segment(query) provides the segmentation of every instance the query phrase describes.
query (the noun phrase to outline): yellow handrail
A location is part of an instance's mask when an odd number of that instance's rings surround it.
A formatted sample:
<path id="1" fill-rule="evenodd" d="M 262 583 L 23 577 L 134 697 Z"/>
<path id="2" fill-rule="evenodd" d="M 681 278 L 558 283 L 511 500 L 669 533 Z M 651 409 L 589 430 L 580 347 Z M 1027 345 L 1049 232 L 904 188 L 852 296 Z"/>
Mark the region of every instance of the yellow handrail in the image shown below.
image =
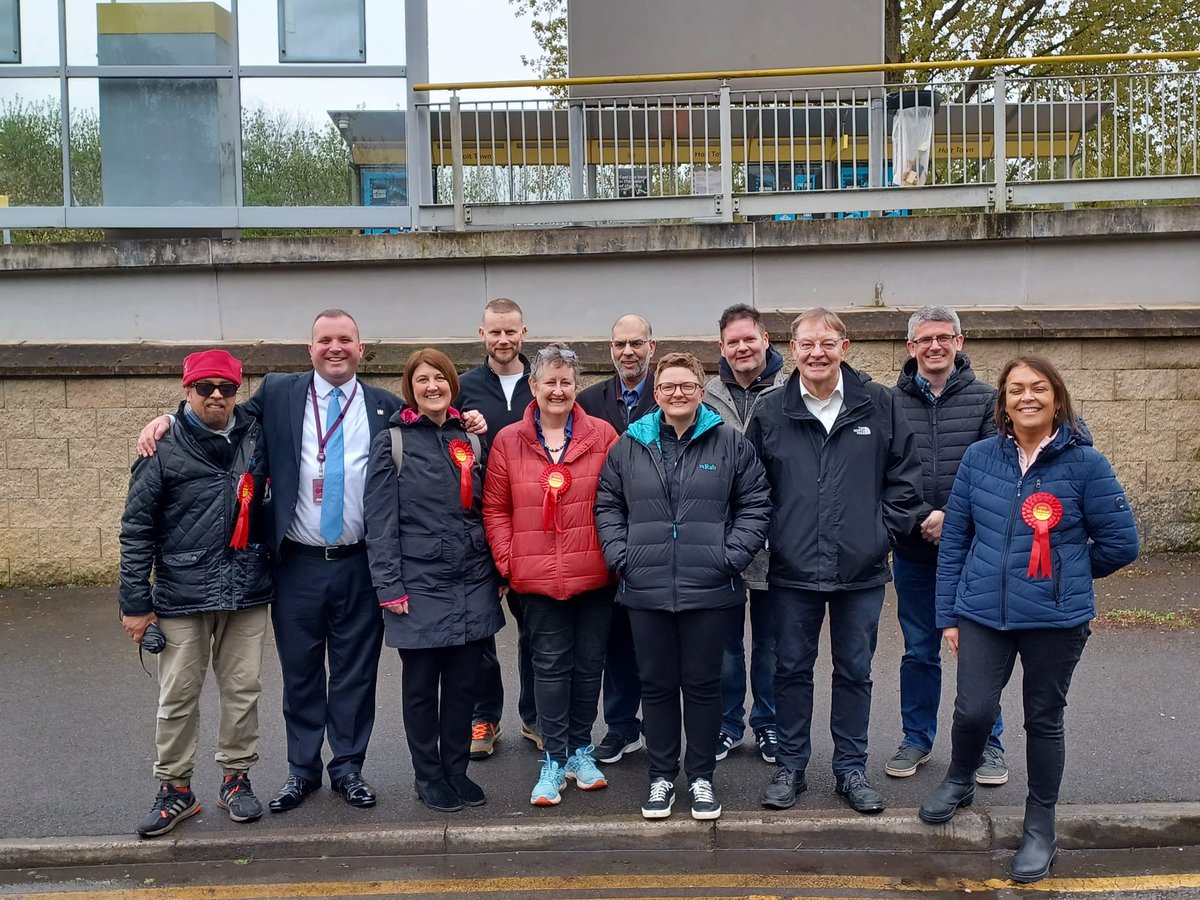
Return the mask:
<path id="1" fill-rule="evenodd" d="M 1088 54 L 1072 56 L 1015 57 L 964 60 L 868 64 L 709 72 L 673 73 L 541 79 L 523 79 L 500 81 L 431 83 L 414 84 L 412 89 L 417 92 L 536 87 L 631 84 L 688 81 L 723 80 L 769 77 L 795 77 L 816 75 L 951 69 L 1024 65 L 1058 66 L 1073 63 L 1102 63 L 1144 60 L 1175 60 L 1200 59 L 1200 51 L 1167 51 L 1148 53 Z"/>

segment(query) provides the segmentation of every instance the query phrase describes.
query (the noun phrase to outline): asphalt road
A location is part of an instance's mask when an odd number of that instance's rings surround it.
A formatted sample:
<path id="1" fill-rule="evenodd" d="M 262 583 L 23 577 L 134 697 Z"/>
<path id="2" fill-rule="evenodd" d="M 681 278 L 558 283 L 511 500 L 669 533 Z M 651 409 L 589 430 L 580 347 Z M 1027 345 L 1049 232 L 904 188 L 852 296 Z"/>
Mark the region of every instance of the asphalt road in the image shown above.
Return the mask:
<path id="1" fill-rule="evenodd" d="M 156 682 L 140 670 L 136 650 L 118 626 L 114 588 L 0 591 L 0 838 L 129 834 L 152 801 L 156 786 L 151 774 Z M 1075 676 L 1068 713 L 1068 760 L 1062 803 L 1200 801 L 1200 696 L 1197 668 L 1200 635 L 1193 631 L 1098 629 Z M 377 722 L 365 773 L 381 795 L 374 810 L 351 810 L 327 789 L 311 798 L 299 811 L 237 826 L 215 807 L 219 771 L 213 761 L 217 695 L 210 679 L 202 703 L 201 739 L 195 784 L 205 811 L 179 827 L 189 833 L 312 826 L 392 825 L 444 821 L 416 802 L 401 724 L 398 655 L 386 648 L 381 662 Z M 493 758 L 472 764 L 470 774 L 489 792 L 488 806 L 453 814 L 454 821 L 552 821 L 557 817 L 637 814 L 646 784 L 645 755 L 639 752 L 608 768 L 610 788 L 585 794 L 569 786 L 560 807 L 542 810 L 528 805 L 528 793 L 538 774 L 538 758 L 532 744 L 518 736 L 514 691 L 508 692 L 504 735 Z M 953 664 L 947 667 L 941 731 L 932 761 L 912 779 L 888 779 L 881 769 L 900 738 L 897 676 L 902 644 L 890 590 L 876 660 L 869 774 L 894 808 L 913 808 L 940 777 L 948 760 Z M 287 775 L 279 669 L 273 646 L 265 654 L 259 763 L 251 777 L 265 801 Z M 799 809 L 835 808 L 828 730 L 829 664 L 824 652 L 818 664 L 813 760 L 809 770 L 810 789 L 798 802 Z M 748 747 L 741 747 L 717 766 L 717 791 L 726 810 L 756 810 L 760 788 L 772 770 Z M 1005 738 L 1013 777 L 1008 786 L 984 790 L 979 803 L 1018 807 L 1024 800 L 1024 740 L 1020 725 L 1018 672 L 1003 699 L 1010 726 Z M 513 685 L 514 630 L 511 624 L 500 633 L 501 655 L 507 664 L 505 685 Z M 1130 578 L 1123 587 L 1136 595 L 1138 582 Z"/>

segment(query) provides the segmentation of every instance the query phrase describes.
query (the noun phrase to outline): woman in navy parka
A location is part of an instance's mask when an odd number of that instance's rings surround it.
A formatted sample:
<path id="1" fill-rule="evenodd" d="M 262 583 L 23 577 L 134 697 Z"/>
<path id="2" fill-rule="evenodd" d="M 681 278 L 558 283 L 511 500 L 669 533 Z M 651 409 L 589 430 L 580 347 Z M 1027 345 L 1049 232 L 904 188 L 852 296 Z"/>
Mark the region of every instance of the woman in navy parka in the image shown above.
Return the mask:
<path id="1" fill-rule="evenodd" d="M 1134 519 L 1113 469 L 1074 414 L 1066 386 L 1055 365 L 1041 356 L 1024 356 L 1008 362 L 1001 375 L 995 413 L 999 436 L 974 443 L 965 453 L 948 503 L 938 557 L 937 623 L 958 658 L 958 686 L 952 730 L 952 762 L 945 780 L 920 806 L 921 820 L 942 824 L 974 800 L 974 775 L 998 710 L 1000 695 L 1020 655 L 1027 748 L 1028 789 L 1022 842 L 1009 871 L 1015 881 L 1034 882 L 1046 876 L 1056 852 L 1054 817 L 1065 757 L 1063 724 L 1067 690 L 1095 618 L 1093 579 L 1109 575 L 1137 558 L 1139 544 Z"/>

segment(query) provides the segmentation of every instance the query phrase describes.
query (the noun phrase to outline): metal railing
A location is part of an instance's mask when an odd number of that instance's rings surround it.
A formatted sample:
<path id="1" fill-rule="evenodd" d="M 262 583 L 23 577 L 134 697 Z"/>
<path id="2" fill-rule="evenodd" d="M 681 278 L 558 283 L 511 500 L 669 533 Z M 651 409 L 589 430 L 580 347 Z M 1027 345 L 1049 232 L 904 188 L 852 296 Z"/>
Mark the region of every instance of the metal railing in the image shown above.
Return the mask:
<path id="1" fill-rule="evenodd" d="M 433 209 L 422 211 L 422 222 L 454 228 L 685 219 L 733 220 L 737 216 L 789 218 L 914 212 L 935 209 L 1005 209 L 1015 206 L 1197 200 L 1200 190 L 1200 73 L 1191 71 L 1007 78 L 1003 73 L 982 82 L 943 76 L 934 82 L 767 92 L 735 90 L 725 83 L 712 93 L 465 102 L 456 98 L 428 105 L 436 180 Z M 933 113 L 923 164 L 900 158 L 892 133 L 898 109 L 923 105 Z"/>

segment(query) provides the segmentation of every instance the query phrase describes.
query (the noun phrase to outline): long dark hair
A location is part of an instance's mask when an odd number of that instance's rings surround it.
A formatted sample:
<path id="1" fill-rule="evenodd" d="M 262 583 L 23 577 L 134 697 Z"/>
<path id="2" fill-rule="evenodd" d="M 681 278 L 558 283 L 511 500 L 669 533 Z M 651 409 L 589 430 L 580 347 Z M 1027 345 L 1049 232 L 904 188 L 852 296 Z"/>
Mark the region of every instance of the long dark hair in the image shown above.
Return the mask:
<path id="1" fill-rule="evenodd" d="M 1006 410 L 1006 386 L 1009 375 L 1017 366 L 1027 366 L 1036 372 L 1050 384 L 1054 393 L 1055 405 L 1053 424 L 1056 430 L 1065 420 L 1077 433 L 1080 429 L 1079 421 L 1074 411 L 1069 391 L 1061 374 L 1055 365 L 1043 355 L 1021 355 L 1008 361 L 1002 369 L 998 382 L 994 417 L 1001 442 L 1012 435 L 1012 424 Z"/>

